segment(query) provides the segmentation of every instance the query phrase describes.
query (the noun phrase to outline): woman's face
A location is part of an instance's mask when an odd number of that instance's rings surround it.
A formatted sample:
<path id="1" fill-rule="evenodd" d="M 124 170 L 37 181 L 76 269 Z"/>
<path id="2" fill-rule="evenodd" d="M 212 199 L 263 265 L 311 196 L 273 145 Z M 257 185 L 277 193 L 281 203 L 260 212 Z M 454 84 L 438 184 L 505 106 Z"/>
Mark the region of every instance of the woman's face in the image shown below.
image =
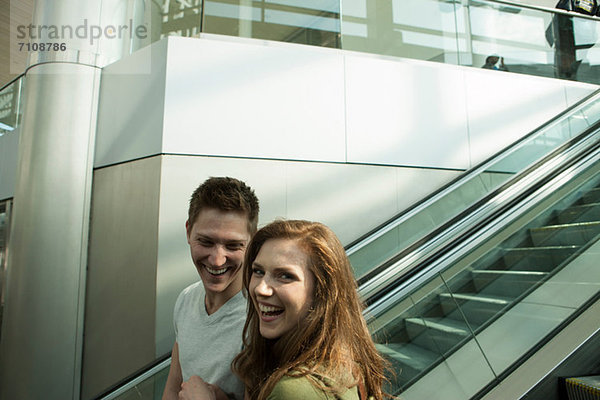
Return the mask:
<path id="1" fill-rule="evenodd" d="M 297 241 L 286 239 L 270 239 L 264 243 L 252 265 L 252 273 L 249 285 L 249 293 L 259 318 L 260 335 L 269 339 L 277 339 L 287 332 L 298 327 L 307 315 L 313 299 L 314 283 L 314 277 L 308 266 L 309 259 L 304 250 L 300 248 Z"/>

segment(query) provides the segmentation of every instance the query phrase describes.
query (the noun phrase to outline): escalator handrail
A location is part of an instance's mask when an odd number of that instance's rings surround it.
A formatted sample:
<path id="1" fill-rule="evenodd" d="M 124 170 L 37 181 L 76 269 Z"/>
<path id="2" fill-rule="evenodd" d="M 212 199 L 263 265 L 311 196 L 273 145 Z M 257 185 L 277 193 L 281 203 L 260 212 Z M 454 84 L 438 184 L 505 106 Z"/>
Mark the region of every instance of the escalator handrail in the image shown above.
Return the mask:
<path id="1" fill-rule="evenodd" d="M 504 213 L 532 195 L 591 152 L 600 147 L 600 121 L 598 121 L 582 134 L 524 171 L 460 215 L 456 221 L 452 221 L 432 238 L 409 254 L 401 258 L 375 278 L 362 285 L 359 289 L 364 300 L 368 305 L 368 315 L 377 315 L 376 311 L 387 304 L 393 293 L 405 292 L 416 284 L 438 273 L 444 266 L 437 262 L 456 250 L 461 243 L 476 243 L 471 238 L 493 220 L 497 219 Z"/>
<path id="2" fill-rule="evenodd" d="M 543 132 L 549 127 L 559 121 L 600 97 L 600 89 L 597 89 L 577 102 L 516 141 L 470 169 L 437 190 L 433 192 L 424 198 L 414 203 L 385 222 L 360 237 L 346 246 L 347 255 L 351 255 L 389 231 L 428 207 L 434 202 L 438 200 L 492 165 L 527 141 L 532 139 Z"/>
<path id="3" fill-rule="evenodd" d="M 450 266 L 454 265 L 495 235 L 521 218 L 524 212 L 530 212 L 534 203 L 536 208 L 540 201 L 548 201 L 553 194 L 561 191 L 566 182 L 574 178 L 581 181 L 574 186 L 580 185 L 582 179 L 589 179 L 590 174 L 597 176 L 598 172 L 597 166 L 600 161 L 600 122 L 596 126 L 596 140 L 586 147 L 581 147 L 578 153 L 569 158 L 543 180 L 542 184 L 537 184 L 498 213 L 475 229 L 466 238 L 436 259 L 431 267 L 424 270 L 412 279 L 405 281 L 386 297 L 367 309 L 367 315 L 374 319 L 383 312 L 389 310 L 390 306 L 410 297 L 413 304 L 418 300 L 412 298 L 412 293 L 419 289 L 434 275 L 438 276 Z M 479 399 L 488 392 L 540 349 L 559 332 L 593 304 L 600 299 L 600 292 L 597 292 L 543 337 L 534 345 L 528 349 L 492 380 L 475 394 L 474 399 Z M 582 253 L 578 252 L 563 262 L 567 264 Z M 584 251 L 594 245 L 593 240 L 579 250 Z M 385 318 L 387 322 L 376 328 L 380 330 L 392 320 Z M 593 172 L 589 167 L 596 166 Z M 471 335 L 477 334 L 471 329 Z M 505 308 L 501 314 L 507 313 Z M 450 354 L 445 353 L 445 358 Z M 442 276 L 443 281 L 447 280 Z"/>
<path id="4" fill-rule="evenodd" d="M 573 11 L 569 11 L 557 8 L 553 8 L 547 7 L 531 4 L 518 3 L 513 1 L 505 0 L 476 0 L 484 3 L 488 3 L 505 5 L 511 7 L 522 9 L 527 9 L 536 11 L 541 12 L 555 14 L 559 14 L 571 17 L 581 17 L 585 19 L 589 19 L 597 21 L 600 19 L 595 16 L 579 13 Z"/>
<path id="5" fill-rule="evenodd" d="M 127 377 L 103 392 L 103 393 L 95 397 L 95 400 L 112 400 L 149 378 L 153 376 L 171 364 L 171 356 L 169 354 L 159 358 L 142 369 Z"/>

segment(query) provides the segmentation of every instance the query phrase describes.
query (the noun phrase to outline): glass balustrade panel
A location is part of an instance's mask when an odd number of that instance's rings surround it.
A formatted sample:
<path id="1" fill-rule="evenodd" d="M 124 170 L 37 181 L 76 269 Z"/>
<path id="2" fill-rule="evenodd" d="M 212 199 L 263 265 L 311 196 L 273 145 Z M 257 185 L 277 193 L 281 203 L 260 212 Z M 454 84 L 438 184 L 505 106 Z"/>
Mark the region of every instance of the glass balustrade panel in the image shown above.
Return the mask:
<path id="1" fill-rule="evenodd" d="M 469 207 L 522 171 L 588 128 L 600 119 L 600 95 L 595 97 L 577 109 L 572 111 L 553 122 L 509 150 L 469 177 L 462 180 L 455 186 L 435 197 L 426 206 L 409 213 L 390 225 L 392 227 L 371 242 L 351 252 L 349 256 L 357 277 L 361 278 L 388 261 Z"/>
<path id="2" fill-rule="evenodd" d="M 5 293 L 4 288 L 6 287 L 7 265 L 7 260 L 8 250 L 7 252 L 10 225 L 11 207 L 12 201 L 8 200 L 6 201 L 0 202 L 0 326 L 1 328 L 5 301 Z M 0 339 L 3 333 L 0 330 Z"/>
<path id="3" fill-rule="evenodd" d="M 369 325 L 380 351 L 392 364 L 396 371 L 392 386 L 395 394 L 400 389 L 404 398 L 423 398 L 425 389 L 441 379 L 448 379 L 447 385 L 468 380 L 474 393 L 486 386 L 523 356 L 546 341 L 553 332 L 600 294 L 600 271 L 597 267 L 597 258 L 600 251 L 600 161 L 574 174 L 561 186 L 532 202 L 518 215 L 511 215 L 510 221 L 472 249 L 439 266 L 439 271 L 422 274 L 407 288 L 398 289 L 374 309 Z M 468 369 L 477 364 L 476 370 Z"/>
<path id="4" fill-rule="evenodd" d="M 466 48 L 465 57 L 461 57 L 461 64 L 476 67 L 592 83 L 600 84 L 600 47 L 598 43 L 598 22 L 575 14 L 571 16 L 480 0 L 471 0 L 458 7 L 466 17 L 464 21 L 468 28 L 467 33 L 464 38 L 468 43 Z"/>
<path id="5" fill-rule="evenodd" d="M 424 0 L 402 0 L 380 1 L 358 0 L 342 0 L 342 48 L 348 50 L 447 63 L 458 64 L 457 26 L 455 21 L 457 4 L 452 1 Z"/>
<path id="6" fill-rule="evenodd" d="M 20 123 L 22 99 L 22 92 L 23 88 L 22 86 L 23 78 L 18 78 L 1 90 L 0 91 L 0 137 L 14 133 Z"/>
<path id="7" fill-rule="evenodd" d="M 160 7 L 156 7 L 154 19 L 160 19 L 160 37 L 172 35 L 178 36 L 195 37 L 199 36 L 200 32 L 233 36 L 262 39 L 336 48 L 340 48 L 340 2 L 336 0 L 315 1 L 283 0 L 263 0 L 259 1 L 243 0 L 196 0 L 181 2 L 170 0 L 163 0 Z"/>
<path id="8" fill-rule="evenodd" d="M 122 393 L 116 396 L 112 396 L 101 400 L 136 400 L 140 399 L 155 400 L 161 400 L 168 375 L 170 366 L 166 366 L 165 368 L 139 383 L 131 387 Z"/>
<path id="9" fill-rule="evenodd" d="M 151 41 L 170 35 L 196 37 L 202 32 L 305 44 L 444 63 L 600 84 L 600 33 L 597 21 L 577 14 L 565 15 L 513 5 L 502 4 L 487 0 L 392 0 L 387 2 L 364 0 L 327 0 L 323 1 L 277 0 L 192 0 L 188 1 L 163 0 L 150 3 L 136 19 L 145 18 L 152 30 Z M 146 42 L 131 47 L 136 50 Z"/>

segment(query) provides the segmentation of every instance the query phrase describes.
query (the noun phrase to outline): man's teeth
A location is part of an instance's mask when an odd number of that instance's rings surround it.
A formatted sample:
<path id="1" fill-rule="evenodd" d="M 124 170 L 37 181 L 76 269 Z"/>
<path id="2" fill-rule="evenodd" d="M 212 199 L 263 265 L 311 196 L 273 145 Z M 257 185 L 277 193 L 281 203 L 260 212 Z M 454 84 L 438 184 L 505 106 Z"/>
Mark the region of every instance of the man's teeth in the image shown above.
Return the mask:
<path id="1" fill-rule="evenodd" d="M 283 308 L 276 307 L 263 305 L 264 304 L 259 304 L 259 310 L 264 313 L 269 313 L 274 312 L 283 311 Z"/>
<path id="2" fill-rule="evenodd" d="M 207 271 L 213 275 L 220 275 L 224 274 L 227 270 L 229 268 L 215 269 L 211 268 L 207 266 L 206 267 Z"/>

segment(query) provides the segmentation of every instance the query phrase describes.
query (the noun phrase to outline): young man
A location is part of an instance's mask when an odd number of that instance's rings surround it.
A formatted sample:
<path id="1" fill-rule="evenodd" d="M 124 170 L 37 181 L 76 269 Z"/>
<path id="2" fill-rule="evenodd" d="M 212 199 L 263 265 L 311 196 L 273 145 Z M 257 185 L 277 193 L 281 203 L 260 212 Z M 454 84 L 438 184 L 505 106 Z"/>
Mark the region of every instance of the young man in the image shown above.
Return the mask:
<path id="1" fill-rule="evenodd" d="M 182 383 L 192 378 L 193 382 L 208 383 L 218 398 L 243 399 L 244 386 L 231 371 L 230 365 L 233 358 L 242 350 L 242 332 L 246 315 L 246 301 L 241 292 L 242 282 L 241 270 L 247 244 L 257 229 L 259 204 L 253 190 L 243 182 L 233 178 L 208 178 L 191 196 L 187 220 L 185 226 L 192 260 L 202 280 L 187 287 L 179 296 L 175 305 L 174 320 L 176 339 L 173 349 L 170 369 L 162 400 L 177 399 Z"/>

